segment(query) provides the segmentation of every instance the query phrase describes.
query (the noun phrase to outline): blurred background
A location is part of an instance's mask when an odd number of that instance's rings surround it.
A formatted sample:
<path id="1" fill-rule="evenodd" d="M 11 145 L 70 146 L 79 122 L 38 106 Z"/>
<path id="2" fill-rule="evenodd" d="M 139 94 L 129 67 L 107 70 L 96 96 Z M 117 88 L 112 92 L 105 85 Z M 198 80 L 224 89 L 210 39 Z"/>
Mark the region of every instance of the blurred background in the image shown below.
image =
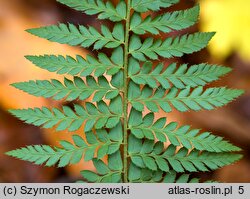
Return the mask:
<path id="1" fill-rule="evenodd" d="M 90 163 L 82 163 L 61 169 L 56 168 L 48 168 L 34 165 L 5 156 L 4 152 L 23 146 L 35 144 L 43 144 L 58 145 L 58 139 L 70 139 L 72 134 L 65 132 L 56 133 L 52 130 L 45 130 L 25 124 L 8 114 L 7 110 L 11 108 L 21 108 L 46 106 L 50 107 L 60 105 L 62 102 L 33 97 L 9 86 L 10 83 L 38 79 L 62 78 L 53 73 L 49 73 L 33 65 L 24 59 L 24 55 L 54 54 L 71 55 L 79 54 L 85 57 L 87 53 L 93 53 L 86 50 L 53 43 L 30 35 L 23 30 L 61 22 L 68 22 L 99 27 L 103 22 L 96 20 L 95 16 L 90 17 L 61 5 L 54 0 L 45 0 L 41 1 L 35 0 L 0 0 L 0 42 L 1 46 L 0 61 L 0 182 L 72 182 L 80 178 L 79 174 L 80 170 L 93 167 Z M 225 107 L 212 111 L 193 112 L 182 114 L 175 112 L 168 115 L 169 120 L 178 120 L 183 124 L 192 124 L 193 127 L 202 129 L 224 137 L 243 149 L 244 158 L 235 164 L 210 173 L 196 173 L 195 177 L 200 177 L 204 180 L 209 179 L 218 180 L 222 182 L 250 182 L 250 84 L 250 0 L 202 0 L 198 1 L 186 0 L 181 0 L 179 4 L 165 11 L 190 8 L 196 3 L 200 3 L 201 7 L 200 23 L 182 32 L 176 32 L 171 35 L 197 31 L 216 31 L 217 33 L 208 47 L 200 52 L 178 59 L 178 62 L 194 64 L 205 62 L 224 65 L 233 68 L 233 72 L 211 86 L 227 85 L 236 88 L 245 89 L 246 93 L 241 98 Z M 161 35 L 165 37 L 169 35 Z"/>

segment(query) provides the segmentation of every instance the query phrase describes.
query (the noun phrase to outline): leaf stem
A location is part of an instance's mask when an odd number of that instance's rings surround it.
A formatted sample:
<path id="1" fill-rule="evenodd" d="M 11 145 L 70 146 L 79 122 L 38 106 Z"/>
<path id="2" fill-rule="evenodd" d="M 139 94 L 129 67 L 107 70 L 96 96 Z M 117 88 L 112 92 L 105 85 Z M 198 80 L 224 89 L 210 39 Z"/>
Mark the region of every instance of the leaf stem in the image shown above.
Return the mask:
<path id="1" fill-rule="evenodd" d="M 127 0 L 127 14 L 125 30 L 125 36 L 124 55 L 124 80 L 123 78 L 124 84 L 124 90 L 123 103 L 124 123 L 123 122 L 124 128 L 124 138 L 123 143 L 124 141 L 124 146 L 123 165 L 124 163 L 123 169 L 124 173 L 123 178 L 123 182 L 126 183 L 128 182 L 128 113 L 127 115 L 128 109 L 128 66 L 129 46 L 129 38 L 130 14 L 130 9 L 131 11 L 130 2 L 132 0 Z"/>

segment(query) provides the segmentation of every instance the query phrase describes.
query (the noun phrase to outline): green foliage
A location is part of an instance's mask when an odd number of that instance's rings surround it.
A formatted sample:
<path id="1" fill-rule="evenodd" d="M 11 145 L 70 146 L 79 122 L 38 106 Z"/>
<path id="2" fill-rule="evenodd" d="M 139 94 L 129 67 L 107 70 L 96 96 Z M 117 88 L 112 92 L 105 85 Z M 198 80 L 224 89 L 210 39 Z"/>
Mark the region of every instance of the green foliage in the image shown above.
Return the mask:
<path id="1" fill-rule="evenodd" d="M 235 153 L 241 150 L 226 140 L 209 132 L 202 132 L 198 129 L 192 129 L 190 125 L 180 125 L 176 122 L 168 122 L 166 117 L 158 118 L 156 113 L 161 109 L 167 113 L 172 112 L 174 108 L 180 112 L 206 110 L 212 110 L 227 104 L 241 95 L 244 91 L 222 87 L 210 88 L 206 85 L 217 80 L 232 70 L 227 67 L 204 63 L 195 65 L 171 63 L 167 65 L 159 57 L 168 58 L 179 57 L 199 51 L 207 46 L 214 33 L 194 33 L 159 39 L 152 37 L 161 33 L 168 33 L 185 29 L 195 24 L 199 16 L 199 5 L 185 10 L 164 13 L 156 16 L 149 13 L 142 17 L 143 12 L 156 11 L 177 4 L 179 0 L 120 0 L 115 6 L 111 1 L 93 0 L 57 0 L 58 2 L 89 15 L 96 15 L 100 19 L 107 19 L 113 22 L 112 30 L 102 24 L 100 28 L 86 27 L 82 25 L 61 24 L 26 30 L 32 34 L 51 41 L 74 46 L 89 47 L 97 51 L 97 56 L 87 55 L 85 59 L 79 55 L 75 57 L 58 55 L 26 56 L 27 59 L 40 68 L 65 76 L 63 82 L 54 79 L 50 80 L 36 80 L 11 84 L 16 88 L 35 96 L 65 101 L 74 101 L 73 105 L 56 108 L 34 108 L 10 110 L 12 114 L 24 122 L 45 128 L 51 128 L 55 127 L 55 131 L 67 130 L 73 132 L 81 128 L 85 131 L 80 135 L 72 135 L 73 142 L 63 140 L 59 141 L 60 147 L 44 145 L 29 146 L 7 152 L 10 156 L 40 165 L 64 167 L 71 164 L 76 164 L 83 160 L 92 161 L 95 167 L 95 171 L 83 170 L 81 174 L 85 182 L 107 182 L 114 183 L 121 182 L 174 183 L 200 182 L 198 178 L 192 178 L 184 171 L 193 172 L 214 170 L 233 163 L 240 159 L 242 155 Z M 142 39 L 140 36 L 147 33 L 153 35 Z M 100 52 L 104 48 L 108 48 L 109 53 Z"/>
<path id="2" fill-rule="evenodd" d="M 81 161 L 84 154 L 84 160 L 87 161 L 92 160 L 95 156 L 95 152 L 97 149 L 97 158 L 100 159 L 104 157 L 105 155 L 109 154 L 109 155 L 113 154 L 119 150 L 122 139 L 122 131 L 120 123 L 119 128 L 116 132 L 120 139 L 118 140 L 110 135 L 104 130 L 97 130 L 95 135 L 92 131 L 86 132 L 86 138 L 87 142 L 81 137 L 77 135 L 72 136 L 74 143 L 71 143 L 67 141 L 60 141 L 61 147 L 51 147 L 47 145 L 38 145 L 30 146 L 23 148 L 7 152 L 8 155 L 37 164 L 37 165 L 44 164 L 47 166 L 54 166 L 58 161 L 58 167 L 64 167 L 70 164 L 75 164 Z"/>
<path id="3" fill-rule="evenodd" d="M 158 112 L 159 110 L 158 106 L 166 112 L 171 112 L 172 108 L 170 104 L 176 109 L 181 112 L 185 112 L 190 110 L 194 110 L 196 111 L 204 109 L 207 110 L 212 110 L 218 107 L 225 105 L 233 100 L 239 96 L 242 95 L 243 91 L 234 89 L 228 89 L 224 87 L 218 88 L 209 88 L 205 90 L 203 87 L 198 87 L 193 90 L 190 89 L 190 87 L 180 90 L 174 87 L 172 87 L 166 94 L 166 90 L 160 87 L 154 90 L 147 86 L 145 86 L 141 89 L 136 83 L 130 82 L 129 88 L 128 95 L 129 100 L 134 108 L 139 111 L 144 111 L 144 104 L 151 112 Z"/>
<path id="4" fill-rule="evenodd" d="M 112 99 L 116 97 L 119 93 L 118 89 L 110 87 L 108 80 L 104 76 L 100 76 L 97 81 L 91 76 L 86 76 L 86 84 L 82 79 L 78 77 L 74 77 L 74 80 L 72 81 L 66 78 L 64 80 L 64 84 L 57 80 L 53 79 L 50 81 L 45 80 L 41 81 L 41 80 L 25 82 L 17 83 L 13 84 L 13 86 L 30 94 L 36 96 L 41 96 L 47 98 L 54 97 L 54 99 L 59 100 L 63 98 L 67 97 L 66 100 L 70 101 L 77 99 L 84 100 L 90 97 L 94 92 L 93 98 L 93 102 L 100 101 L 104 98 L 108 99 Z"/>
<path id="5" fill-rule="evenodd" d="M 129 119 L 128 125 L 131 132 L 136 138 L 141 139 L 145 138 L 149 140 L 155 140 L 155 138 L 161 142 L 165 142 L 170 141 L 171 144 L 175 146 L 182 146 L 188 149 L 194 149 L 212 152 L 235 151 L 239 151 L 240 149 L 226 141 L 221 137 L 215 136 L 208 132 L 200 133 L 200 129 L 191 129 L 191 127 L 187 125 L 182 126 L 178 127 L 178 122 L 173 122 L 167 123 L 167 118 L 164 117 L 160 118 L 154 122 L 155 118 L 153 113 L 149 113 L 142 117 L 142 113 L 133 109 L 132 109 L 130 114 Z"/>
<path id="6" fill-rule="evenodd" d="M 126 4 L 124 1 L 120 1 L 116 8 L 114 6 L 110 1 L 106 1 L 106 3 L 105 3 L 101 0 L 73 0 L 75 1 L 69 0 L 57 0 L 57 1 L 70 7 L 76 9 L 74 10 L 82 11 L 89 15 L 93 15 L 98 14 L 98 18 L 101 19 L 108 19 L 115 22 L 118 21 L 124 20 L 126 17 Z"/>
<path id="7" fill-rule="evenodd" d="M 240 154 L 222 153 L 202 152 L 201 154 L 196 150 L 192 150 L 190 153 L 187 148 L 182 148 L 177 150 L 175 146 L 171 145 L 164 149 L 164 146 L 162 142 L 156 142 L 155 144 L 153 140 L 145 140 L 143 143 L 142 140 L 136 138 L 131 134 L 129 138 L 129 142 L 128 151 L 132 162 L 137 166 L 141 168 L 147 168 L 151 170 L 155 171 L 159 169 L 166 172 L 169 172 L 170 166 L 177 172 L 182 172 L 187 171 L 192 172 L 201 171 L 205 171 L 217 169 L 223 166 L 228 165 L 240 159 L 241 155 Z"/>
<path id="8" fill-rule="evenodd" d="M 142 13 L 140 12 L 145 12 L 150 10 L 152 11 L 156 11 L 160 9 L 161 8 L 166 8 L 171 6 L 179 2 L 179 0 L 131 0 L 131 8 L 132 8 L 136 11 Z"/>
<path id="9" fill-rule="evenodd" d="M 132 163 L 131 162 L 129 169 L 129 181 L 133 183 L 161 183 L 159 182 L 168 183 L 198 183 L 200 180 L 197 178 L 190 178 L 190 175 L 188 174 L 181 174 L 181 175 L 177 177 L 177 173 L 175 171 L 171 170 L 167 173 L 163 173 L 165 172 L 159 170 L 155 171 L 149 170 L 151 169 L 146 169 L 144 168 L 142 169 L 136 166 Z"/>
<path id="10" fill-rule="evenodd" d="M 171 84 L 175 87 L 180 89 L 184 89 L 188 86 L 194 88 L 198 86 L 204 86 L 209 83 L 219 79 L 222 76 L 226 74 L 232 70 L 230 68 L 221 66 L 205 64 L 193 65 L 189 67 L 185 64 L 181 64 L 178 68 L 176 63 L 171 63 L 165 70 L 162 62 L 153 68 L 153 62 L 145 62 L 140 69 L 140 63 L 131 57 L 129 64 L 128 73 L 129 71 L 129 77 L 138 85 L 142 84 L 150 86 L 152 88 L 158 88 L 160 84 L 164 89 L 168 89 L 172 87 Z"/>
<path id="11" fill-rule="evenodd" d="M 111 101 L 110 108 L 102 100 L 95 106 L 94 104 L 86 102 L 85 107 L 75 104 L 74 107 L 75 113 L 71 108 L 67 106 L 63 106 L 62 110 L 55 108 L 51 110 L 45 107 L 41 109 L 40 108 L 16 110 L 10 110 L 11 113 L 22 120 L 29 124 L 33 124 L 34 125 L 39 126 L 43 125 L 44 128 L 51 128 L 58 125 L 56 129 L 58 131 L 66 130 L 67 129 L 70 131 L 75 131 L 79 129 L 85 121 L 84 130 L 89 132 L 94 126 L 96 129 L 100 129 L 104 127 L 112 128 L 118 124 L 120 120 L 121 114 L 121 110 L 115 108 L 121 106 L 121 98 L 117 97 Z"/>
<path id="12" fill-rule="evenodd" d="M 132 17 L 131 20 L 130 29 L 136 34 L 144 34 L 147 32 L 154 34 L 159 34 L 159 30 L 165 33 L 171 32 L 173 30 L 179 30 L 184 29 L 193 25 L 194 25 L 198 18 L 199 12 L 199 6 L 186 10 L 182 11 L 177 11 L 170 13 L 166 13 L 162 15 L 160 15 L 152 19 L 149 14 L 144 20 L 142 19 L 139 13 L 135 12 Z"/>
<path id="13" fill-rule="evenodd" d="M 102 161 L 103 160 L 93 159 L 93 163 L 95 167 L 97 172 L 96 173 L 92 171 L 86 170 L 81 171 L 81 175 L 89 182 L 104 183 L 118 183 L 122 181 L 122 171 L 123 167 L 122 160 L 120 154 L 120 152 L 116 152 L 116 153 L 109 155 L 108 160 L 108 165 L 107 165 Z"/>
<path id="14" fill-rule="evenodd" d="M 198 51 L 202 49 L 207 46 L 208 43 L 214 35 L 216 33 L 213 32 L 209 33 L 196 33 L 187 35 L 179 36 L 175 38 L 167 38 L 167 39 L 163 41 L 159 39 L 155 40 L 152 38 L 147 38 L 142 44 L 140 37 L 137 35 L 133 35 L 131 38 L 129 46 L 129 52 L 134 58 L 139 60 L 142 61 L 147 61 L 146 57 L 150 58 L 150 59 L 154 60 L 158 59 L 158 55 L 165 58 L 180 57 L 184 55 L 185 54 L 190 54 Z"/>
<path id="15" fill-rule="evenodd" d="M 87 28 L 81 25 L 77 28 L 75 25 L 71 24 L 65 25 L 67 24 L 60 24 L 57 26 L 55 25 L 38 28 L 26 30 L 30 33 L 39 37 L 44 38 L 50 41 L 57 42 L 63 44 L 67 44 L 73 46 L 79 45 L 83 47 L 89 47 L 94 44 L 94 49 L 98 50 L 104 47 L 111 48 L 115 48 L 124 42 L 124 31 L 123 26 L 120 22 L 114 26 L 114 28 L 112 32 L 104 25 L 101 26 L 101 34 L 95 28 L 91 27 Z"/>
<path id="16" fill-rule="evenodd" d="M 84 77 L 92 74 L 93 72 L 96 77 L 102 76 L 105 72 L 108 75 L 112 75 L 116 74 L 123 65 L 123 50 L 120 46 L 114 50 L 110 59 L 103 53 L 98 53 L 98 59 L 88 54 L 86 59 L 79 55 L 77 55 L 75 59 L 69 56 L 65 57 L 61 56 L 50 55 L 40 56 L 26 56 L 26 58 L 36 65 L 43 69 L 45 69 L 51 72 L 55 72 L 61 74 L 78 75 Z"/>

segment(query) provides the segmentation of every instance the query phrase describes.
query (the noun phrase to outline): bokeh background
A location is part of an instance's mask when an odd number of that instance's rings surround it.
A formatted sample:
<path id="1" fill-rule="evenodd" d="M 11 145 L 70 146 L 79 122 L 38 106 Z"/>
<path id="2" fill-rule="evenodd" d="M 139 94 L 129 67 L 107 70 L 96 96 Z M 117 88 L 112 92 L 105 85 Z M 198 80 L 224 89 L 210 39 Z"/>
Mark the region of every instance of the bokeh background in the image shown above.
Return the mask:
<path id="1" fill-rule="evenodd" d="M 25 124 L 8 114 L 7 110 L 11 108 L 20 108 L 48 106 L 56 106 L 63 103 L 34 97 L 8 86 L 14 82 L 25 81 L 32 79 L 48 79 L 53 78 L 62 79 L 55 74 L 47 72 L 34 66 L 25 59 L 24 55 L 54 54 L 71 55 L 79 54 L 85 57 L 87 53 L 96 54 L 86 50 L 53 43 L 30 35 L 24 31 L 25 29 L 64 22 L 68 22 L 99 27 L 102 22 L 96 20 L 95 16 L 91 17 L 72 10 L 58 3 L 54 0 L 0 0 L 0 43 L 1 47 L 0 54 L 0 182 L 72 182 L 80 178 L 79 171 L 88 168 L 92 168 L 92 164 L 82 162 L 77 165 L 64 168 L 48 168 L 34 165 L 5 156 L 4 152 L 20 147 L 33 144 L 43 144 L 58 145 L 58 139 L 70 139 L 70 134 L 66 132 L 56 133 L 52 130 L 45 130 Z M 204 180 L 209 179 L 218 180 L 222 182 L 250 182 L 250 66 L 250 0 L 202 0 L 198 1 L 186 0 L 181 0 L 179 4 L 167 10 L 183 9 L 192 7 L 196 3 L 200 3 L 201 9 L 200 22 L 195 26 L 181 32 L 171 33 L 173 35 L 197 31 L 216 31 L 217 33 L 208 47 L 200 52 L 178 59 L 179 62 L 194 64 L 204 62 L 226 65 L 233 68 L 233 72 L 212 85 L 214 86 L 225 85 L 246 90 L 244 96 L 227 106 L 214 111 L 193 112 L 182 114 L 175 112 L 167 116 L 172 120 L 179 120 L 183 124 L 190 124 L 194 127 L 213 132 L 218 135 L 223 136 L 243 149 L 244 158 L 235 164 L 210 173 L 198 173 L 194 175 Z M 161 35 L 165 37 L 169 35 Z"/>

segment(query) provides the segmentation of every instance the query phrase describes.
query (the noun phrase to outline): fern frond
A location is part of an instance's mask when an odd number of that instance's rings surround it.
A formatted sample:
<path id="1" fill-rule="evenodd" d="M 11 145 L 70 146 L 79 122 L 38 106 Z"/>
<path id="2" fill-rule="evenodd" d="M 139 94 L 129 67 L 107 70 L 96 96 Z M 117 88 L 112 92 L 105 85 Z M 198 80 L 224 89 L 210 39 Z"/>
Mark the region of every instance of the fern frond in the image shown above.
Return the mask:
<path id="1" fill-rule="evenodd" d="M 190 54 L 199 51 L 207 46 L 208 43 L 214 35 L 216 33 L 212 32 L 202 33 L 199 32 L 197 33 L 187 35 L 179 36 L 175 38 L 167 38 L 167 39 L 163 41 L 159 39 L 155 40 L 152 38 L 147 38 L 142 44 L 140 37 L 136 35 L 131 36 L 129 52 L 133 57 L 141 61 L 145 61 L 147 60 L 145 56 L 149 57 L 149 58 L 154 60 L 158 59 L 158 55 L 165 58 L 178 57 L 184 56 L 182 55 L 185 54 Z"/>
<path id="2" fill-rule="evenodd" d="M 119 108 L 121 101 L 120 95 L 112 100 L 108 108 L 107 104 L 102 101 L 97 103 L 97 107 L 91 103 L 86 102 L 85 107 L 75 104 L 74 107 L 75 113 L 71 108 L 67 106 L 63 106 L 63 110 L 62 111 L 56 108 L 50 110 L 44 106 L 42 109 L 38 108 L 30 109 L 24 109 L 10 110 L 10 113 L 29 124 L 32 124 L 36 126 L 41 126 L 42 124 L 44 128 L 51 128 L 58 124 L 57 129 L 55 130 L 59 131 L 68 129 L 70 131 L 74 131 L 80 128 L 85 121 L 84 130 L 89 132 L 94 126 L 96 129 L 100 129 L 104 127 L 111 128 L 117 125 L 120 119 L 122 112 Z"/>
<path id="3" fill-rule="evenodd" d="M 177 173 L 173 170 L 168 171 L 170 172 L 164 173 L 164 172 L 160 170 L 154 171 L 148 169 L 142 168 L 140 168 L 131 163 L 129 169 L 129 175 L 128 175 L 130 183 L 162 183 L 160 182 L 167 183 L 199 183 L 200 181 L 200 179 L 196 178 L 190 178 L 190 174 L 181 174 L 181 175 L 177 177 Z"/>
<path id="4" fill-rule="evenodd" d="M 102 160 L 94 159 L 93 160 L 94 165 L 96 169 L 97 173 L 93 172 L 94 171 L 85 170 L 81 171 L 81 174 L 85 180 L 86 179 L 88 182 L 105 183 L 117 183 L 121 182 L 123 165 L 122 162 L 121 156 L 119 151 L 108 156 L 108 164 L 106 165 Z"/>
<path id="5" fill-rule="evenodd" d="M 62 99 L 66 97 L 66 101 L 72 101 L 78 98 L 83 101 L 93 95 L 93 102 L 100 101 L 104 98 L 109 99 L 113 99 L 119 94 L 119 90 L 110 86 L 108 80 L 104 76 L 100 76 L 97 81 L 91 76 L 86 76 L 86 84 L 82 79 L 78 77 L 74 77 L 74 80 L 72 81 L 64 77 L 64 84 L 57 80 L 53 79 L 51 81 L 45 80 L 41 80 L 25 82 L 11 84 L 16 88 L 35 96 L 49 98 L 53 97 L 54 99 L 58 100 Z"/>
<path id="6" fill-rule="evenodd" d="M 161 8 L 166 8 L 178 3 L 180 1 L 178 0 L 132 0 L 131 2 L 131 6 L 135 11 L 140 12 L 145 12 L 150 10 L 152 11 L 156 11 L 160 9 Z"/>
<path id="7" fill-rule="evenodd" d="M 163 183 L 199 183 L 200 181 L 200 179 L 196 178 L 190 178 L 190 175 L 188 174 L 182 174 L 178 177 L 177 178 L 177 173 L 173 170 L 172 170 L 167 173 L 166 174 L 163 179 Z M 218 182 L 211 180 L 207 181 L 203 182 L 205 183 L 218 183 Z"/>
<path id="8" fill-rule="evenodd" d="M 162 178 L 163 172 L 159 170 L 157 171 L 153 171 L 148 169 L 142 168 L 137 167 L 136 165 L 131 162 L 129 167 L 128 178 L 129 182 L 132 183 L 156 183 L 162 180 Z"/>
<path id="9" fill-rule="evenodd" d="M 27 32 L 39 37 L 44 38 L 50 41 L 57 42 L 63 44 L 67 44 L 73 46 L 79 45 L 83 47 L 89 47 L 93 45 L 94 50 L 100 49 L 104 47 L 109 48 L 115 48 L 124 43 L 124 29 L 122 23 L 117 23 L 114 27 L 112 33 L 110 31 L 105 25 L 101 25 L 101 34 L 95 28 L 91 27 L 87 28 L 81 25 L 77 28 L 75 25 L 71 24 L 65 25 L 67 24 L 59 24 L 58 26 L 54 25 L 31 29 L 28 29 Z"/>
<path id="10" fill-rule="evenodd" d="M 182 126 L 178 127 L 178 123 L 174 122 L 167 123 L 167 118 L 163 117 L 155 121 L 154 122 L 155 118 L 153 113 L 149 113 L 142 117 L 142 113 L 132 108 L 130 114 L 129 118 L 128 127 L 133 135 L 137 138 L 140 139 L 146 138 L 150 140 L 155 140 L 155 138 L 161 142 L 165 142 L 169 141 L 172 145 L 176 146 L 180 146 L 184 147 L 188 149 L 194 149 L 207 151 L 212 152 L 223 152 L 236 151 L 240 151 L 241 149 L 222 139 L 222 137 L 216 136 L 208 132 L 200 133 L 200 129 L 191 129 L 191 127 L 187 125 Z"/>
<path id="11" fill-rule="evenodd" d="M 124 20 L 126 17 L 126 4 L 124 1 L 120 1 L 116 7 L 109 1 L 103 2 L 103 0 L 73 0 L 75 1 L 69 0 L 57 0 L 57 1 L 70 7 L 76 10 L 85 12 L 88 15 L 93 15 L 98 14 L 98 18 L 101 19 L 108 19 L 115 22 L 118 21 Z"/>
<path id="12" fill-rule="evenodd" d="M 203 171 L 214 170 L 219 168 L 233 163 L 239 160 L 243 156 L 239 154 L 225 153 L 202 152 L 195 150 L 191 150 L 189 153 L 188 149 L 182 148 L 177 151 L 175 146 L 171 145 L 164 149 L 164 144 L 161 142 L 155 142 L 151 140 L 145 140 L 143 143 L 142 140 L 135 138 L 132 134 L 129 137 L 129 144 L 128 149 L 131 160 L 135 165 L 141 168 L 147 168 L 154 171 L 158 169 L 167 172 L 170 170 L 170 166 L 177 172 L 181 172 L 188 171 L 192 172 Z"/>
<path id="13" fill-rule="evenodd" d="M 165 33 L 168 33 L 174 30 L 181 30 L 189 27 L 195 24 L 198 18 L 199 14 L 199 6 L 197 6 L 193 7 L 193 8 L 185 10 L 172 12 L 173 13 L 166 13 L 153 18 L 149 15 L 144 20 L 142 19 L 140 14 L 136 12 L 132 15 L 130 27 L 131 31 L 132 31 L 137 34 L 144 34 L 147 32 L 154 34 L 159 34 L 159 30 Z"/>
<path id="14" fill-rule="evenodd" d="M 200 180 L 197 178 L 190 178 L 190 175 L 188 174 L 184 174 L 180 175 L 177 179 L 177 173 L 173 170 L 170 171 L 165 175 L 163 179 L 163 183 L 199 183 Z"/>
<path id="15" fill-rule="evenodd" d="M 117 47 L 113 52 L 111 58 L 109 58 L 103 53 L 98 53 L 98 59 L 88 54 L 85 60 L 81 55 L 78 55 L 74 58 L 70 56 L 65 57 L 61 55 L 57 56 L 53 55 L 35 56 L 26 56 L 26 60 L 27 59 L 37 66 L 43 69 L 47 70 L 51 72 L 55 72 L 58 74 L 67 74 L 75 76 L 78 75 L 84 77 L 93 74 L 97 77 L 101 76 L 105 73 L 108 75 L 113 75 L 117 73 L 123 66 L 123 51 L 122 47 Z"/>
<path id="16" fill-rule="evenodd" d="M 158 64 L 154 69 L 152 62 L 145 62 L 141 68 L 139 62 L 134 59 L 135 58 L 130 58 L 128 73 L 129 77 L 137 84 L 141 84 L 148 85 L 152 88 L 158 88 L 160 84 L 163 88 L 168 89 L 172 87 L 172 85 L 177 88 L 183 89 L 189 86 L 191 87 L 204 86 L 208 83 L 217 80 L 222 76 L 230 72 L 232 70 L 228 67 L 206 64 L 205 63 L 188 67 L 187 64 L 182 64 L 177 69 L 177 64 L 175 63 L 170 64 L 165 70 L 162 63 Z"/>
<path id="17" fill-rule="evenodd" d="M 187 88 L 180 90 L 174 87 L 172 88 L 166 93 L 166 90 L 162 88 L 159 88 L 155 90 L 146 86 L 144 86 L 141 91 L 140 88 L 136 83 L 130 82 L 128 98 L 134 108 L 139 111 L 144 111 L 144 105 L 152 112 L 159 112 L 159 107 L 166 112 L 172 112 L 172 105 L 176 109 L 181 112 L 185 112 L 191 110 L 199 111 L 203 109 L 208 110 L 212 110 L 216 108 L 216 107 L 220 107 L 225 105 L 232 101 L 236 98 L 243 94 L 243 90 L 232 89 L 228 89 L 224 87 L 213 88 L 209 88 L 205 90 L 203 87 L 198 87 L 193 90 Z"/>
<path id="18" fill-rule="evenodd" d="M 206 47 L 215 32 L 199 32 L 161 39 L 154 39 L 154 37 L 141 37 L 141 35 L 148 33 L 160 36 L 160 32 L 167 33 L 184 29 L 194 25 L 199 17 L 199 6 L 184 10 L 165 13 L 157 15 L 143 12 L 157 11 L 162 8 L 167 8 L 178 3 L 180 0 L 120 0 L 113 4 L 111 0 L 57 0 L 58 2 L 89 15 L 97 15 L 99 19 L 107 19 L 113 22 L 111 30 L 107 25 L 100 25 L 99 29 L 89 26 L 66 24 L 60 24 L 26 30 L 31 34 L 55 42 L 92 49 L 96 50 L 97 56 L 86 55 L 86 59 L 79 55 L 75 57 L 58 55 L 26 56 L 28 60 L 43 69 L 63 75 L 72 75 L 69 79 L 65 77 L 63 82 L 55 79 L 47 80 L 37 80 L 11 84 L 17 88 L 32 95 L 59 100 L 77 101 L 73 104 L 59 108 L 34 108 L 10 110 L 12 114 L 26 123 L 47 128 L 52 128 L 56 131 L 67 130 L 71 132 L 84 128 L 83 136 L 73 135 L 73 141 L 59 141 L 60 147 L 53 147 L 46 145 L 37 145 L 20 148 L 6 153 L 8 155 L 37 164 L 43 164 L 47 166 L 57 165 L 61 167 L 78 163 L 83 159 L 87 161 L 92 160 L 97 172 L 86 170 L 80 172 L 86 182 L 124 183 L 133 182 L 174 183 L 200 182 L 198 178 L 190 178 L 189 174 L 178 174 L 186 171 L 193 172 L 214 170 L 233 163 L 240 159 L 243 155 L 232 153 L 242 150 L 220 137 L 213 135 L 209 132 L 202 132 L 187 125 L 180 126 L 177 122 L 168 122 L 166 117 L 156 119 L 156 113 L 161 109 L 167 113 L 175 109 L 181 112 L 192 110 L 211 110 L 229 103 L 242 94 L 243 90 L 229 89 L 224 87 L 212 88 L 204 88 L 207 84 L 216 80 L 232 70 L 226 67 L 207 64 L 189 65 L 172 63 L 165 68 L 163 63 L 154 66 L 152 60 L 177 57 L 197 52 Z M 99 52 L 104 48 L 108 48 L 112 52 L 103 53 Z M 150 111 L 146 114 L 142 113 L 145 109 Z M 91 102 L 81 102 L 89 98 Z"/>
<path id="19" fill-rule="evenodd" d="M 77 135 L 72 136 L 74 142 L 72 143 L 65 141 L 60 141 L 60 147 L 51 147 L 47 145 L 39 145 L 29 146 L 11 151 L 7 152 L 6 154 L 13 157 L 23 160 L 31 162 L 38 165 L 44 164 L 47 166 L 52 166 L 58 163 L 58 167 L 64 167 L 70 164 L 74 164 L 79 163 L 83 156 L 85 161 L 88 161 L 93 159 L 97 150 L 97 157 L 98 159 L 102 158 L 106 155 L 110 155 L 118 151 L 122 141 L 122 133 L 121 124 L 118 124 L 118 129 L 116 126 L 116 133 L 117 133 L 116 137 L 119 137 L 119 140 L 115 139 L 106 132 L 107 131 L 102 129 L 100 130 L 96 130 L 96 135 L 92 131 L 86 132 L 86 136 L 87 142 L 81 137 Z"/>

